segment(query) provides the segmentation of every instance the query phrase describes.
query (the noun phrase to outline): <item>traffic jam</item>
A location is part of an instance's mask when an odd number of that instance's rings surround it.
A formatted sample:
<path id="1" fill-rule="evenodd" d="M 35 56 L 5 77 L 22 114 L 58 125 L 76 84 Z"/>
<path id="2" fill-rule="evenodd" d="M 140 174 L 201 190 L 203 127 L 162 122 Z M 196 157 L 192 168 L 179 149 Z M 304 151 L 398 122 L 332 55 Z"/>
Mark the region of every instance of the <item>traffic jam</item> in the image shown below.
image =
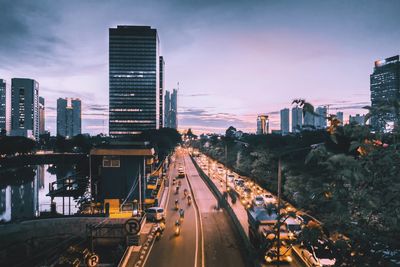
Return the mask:
<path id="1" fill-rule="evenodd" d="M 248 228 L 248 236 L 250 241 L 254 248 L 263 248 L 260 256 L 265 264 L 272 264 L 277 262 L 290 264 L 293 260 L 294 254 L 307 266 L 335 266 L 336 260 L 334 256 L 330 245 L 332 241 L 326 237 L 322 237 L 318 238 L 318 244 L 309 244 L 301 242 L 297 240 L 305 226 L 317 228 L 322 230 L 322 224 L 317 220 L 311 216 L 297 209 L 288 202 L 281 200 L 281 207 L 280 216 L 278 216 L 278 198 L 248 177 L 242 176 L 228 169 L 222 164 L 200 153 L 196 153 L 195 161 L 206 175 L 211 179 L 221 192 L 227 191 L 230 199 L 231 206 L 238 217 L 247 214 Z M 246 210 L 246 213 L 240 212 L 236 212 L 237 208 L 237 202 Z M 279 240 L 277 244 L 277 225 L 279 225 Z"/>

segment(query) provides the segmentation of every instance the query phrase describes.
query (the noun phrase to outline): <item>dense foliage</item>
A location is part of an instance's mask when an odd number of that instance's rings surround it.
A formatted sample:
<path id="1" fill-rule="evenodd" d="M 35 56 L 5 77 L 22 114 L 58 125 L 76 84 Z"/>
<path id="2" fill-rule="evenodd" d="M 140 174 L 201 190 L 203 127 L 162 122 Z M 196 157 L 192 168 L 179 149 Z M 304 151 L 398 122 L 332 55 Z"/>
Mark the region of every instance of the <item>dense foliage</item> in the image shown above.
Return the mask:
<path id="1" fill-rule="evenodd" d="M 20 154 L 28 154 L 34 152 L 36 145 L 35 141 L 31 139 L 25 137 L 15 136 L 0 136 L 0 155 L 13 155 L 17 153 Z"/>
<path id="2" fill-rule="evenodd" d="M 263 186 L 273 192 L 277 192 L 277 163 L 279 156 L 283 163 L 283 196 L 299 208 L 311 213 L 323 221 L 325 227 L 331 234 L 337 232 L 343 233 L 349 237 L 352 246 L 345 250 L 343 264 L 353 265 L 356 261 L 358 266 L 390 266 L 389 258 L 394 259 L 399 257 L 400 242 L 398 236 L 400 229 L 400 153 L 400 144 L 396 143 L 395 133 L 388 134 L 372 133 L 367 126 L 351 125 L 336 126 L 334 131 L 305 131 L 297 135 L 245 135 L 240 139 L 246 146 L 236 140 L 233 136 L 222 138 L 215 135 L 208 138 L 203 137 L 194 145 L 210 156 L 225 163 L 225 147 L 227 151 L 227 164 L 243 175 L 252 177 Z"/>

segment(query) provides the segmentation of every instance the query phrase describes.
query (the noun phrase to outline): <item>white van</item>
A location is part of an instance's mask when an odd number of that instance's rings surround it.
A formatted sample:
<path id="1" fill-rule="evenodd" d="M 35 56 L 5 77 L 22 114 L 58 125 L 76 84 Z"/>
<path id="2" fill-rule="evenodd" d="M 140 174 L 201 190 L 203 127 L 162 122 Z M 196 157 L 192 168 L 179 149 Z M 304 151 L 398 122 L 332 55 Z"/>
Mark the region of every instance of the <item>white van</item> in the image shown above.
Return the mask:
<path id="1" fill-rule="evenodd" d="M 146 219 L 150 221 L 159 221 L 165 218 L 165 216 L 163 208 L 159 207 L 152 207 L 146 210 Z"/>

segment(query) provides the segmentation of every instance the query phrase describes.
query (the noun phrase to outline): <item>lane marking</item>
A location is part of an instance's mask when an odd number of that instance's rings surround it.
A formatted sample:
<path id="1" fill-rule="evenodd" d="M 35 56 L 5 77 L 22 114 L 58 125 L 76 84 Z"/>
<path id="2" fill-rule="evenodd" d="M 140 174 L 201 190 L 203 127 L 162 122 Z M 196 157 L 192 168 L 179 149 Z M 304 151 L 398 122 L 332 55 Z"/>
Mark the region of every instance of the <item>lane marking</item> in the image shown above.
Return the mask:
<path id="1" fill-rule="evenodd" d="M 204 267 L 205 265 L 205 261 L 204 242 L 204 235 L 202 222 L 201 215 L 199 210 L 199 206 L 197 204 L 196 195 L 193 189 L 190 181 L 188 176 L 186 176 L 187 181 L 192 192 L 194 202 L 196 206 L 195 212 L 196 220 L 196 253 L 195 255 L 196 259 L 195 263 L 195 267 L 197 267 L 198 255 L 198 236 L 197 221 L 198 219 L 200 223 L 201 241 L 201 248 L 202 252 L 201 259 L 201 266 Z M 183 155 L 185 156 L 183 156 L 185 168 L 186 168 L 186 154 Z"/>

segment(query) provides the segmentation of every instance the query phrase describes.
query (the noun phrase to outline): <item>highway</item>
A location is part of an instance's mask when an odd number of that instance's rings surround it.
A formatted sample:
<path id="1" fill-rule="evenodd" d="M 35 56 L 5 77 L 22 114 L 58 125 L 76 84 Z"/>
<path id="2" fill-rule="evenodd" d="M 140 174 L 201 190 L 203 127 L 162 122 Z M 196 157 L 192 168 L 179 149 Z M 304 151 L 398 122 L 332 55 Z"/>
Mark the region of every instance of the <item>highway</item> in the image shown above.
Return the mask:
<path id="1" fill-rule="evenodd" d="M 207 186 L 200 177 L 196 169 L 186 151 L 182 149 L 178 149 L 175 162 L 171 166 L 169 173 L 170 184 L 167 198 L 166 209 L 166 228 L 164 233 L 160 240 L 154 242 L 149 254 L 146 258 L 144 266 L 148 267 L 175 266 L 192 266 L 196 267 L 211 266 L 229 266 L 236 267 L 245 266 L 240 249 L 240 243 L 234 233 L 228 217 L 222 210 L 218 211 L 215 208 L 217 201 Z M 174 235 L 174 227 L 175 221 L 179 219 L 178 213 L 174 208 L 174 203 L 177 198 L 181 206 L 185 211 L 185 217 L 182 223 L 181 233 L 178 237 Z M 176 180 L 182 183 L 179 194 L 175 194 L 175 186 L 172 186 L 172 178 L 177 176 L 179 166 L 183 166 L 186 174 L 186 178 Z M 194 203 L 190 206 L 188 206 L 183 193 L 184 188 L 188 188 L 194 199 Z"/>
<path id="2" fill-rule="evenodd" d="M 220 173 L 216 170 L 217 162 L 216 162 L 205 155 L 202 155 L 203 160 L 199 157 L 195 159 L 200 167 L 203 164 L 205 164 L 205 168 L 202 169 L 206 174 L 212 177 L 211 180 L 222 194 L 225 190 L 225 172 L 231 171 L 221 164 L 218 165 L 223 166 L 223 171 L 224 172 Z M 247 214 L 245 206 L 240 203 L 240 199 L 239 198 L 235 204 L 231 204 L 231 206 L 247 235 L 248 235 L 248 229 L 249 227 L 247 219 Z M 290 263 L 281 263 L 280 266 L 286 266 L 299 267 L 306 266 L 304 262 L 296 257 L 292 257 L 293 261 Z M 276 266 L 276 263 L 272 264 L 266 264 L 263 262 L 258 263 L 262 266 Z M 229 185 L 233 191 L 234 186 L 233 182 L 228 182 L 228 187 Z M 256 191 L 260 189 L 253 189 L 255 195 Z M 247 177 L 243 177 L 244 179 L 248 179 Z M 240 192 L 237 193 L 240 195 Z"/>

